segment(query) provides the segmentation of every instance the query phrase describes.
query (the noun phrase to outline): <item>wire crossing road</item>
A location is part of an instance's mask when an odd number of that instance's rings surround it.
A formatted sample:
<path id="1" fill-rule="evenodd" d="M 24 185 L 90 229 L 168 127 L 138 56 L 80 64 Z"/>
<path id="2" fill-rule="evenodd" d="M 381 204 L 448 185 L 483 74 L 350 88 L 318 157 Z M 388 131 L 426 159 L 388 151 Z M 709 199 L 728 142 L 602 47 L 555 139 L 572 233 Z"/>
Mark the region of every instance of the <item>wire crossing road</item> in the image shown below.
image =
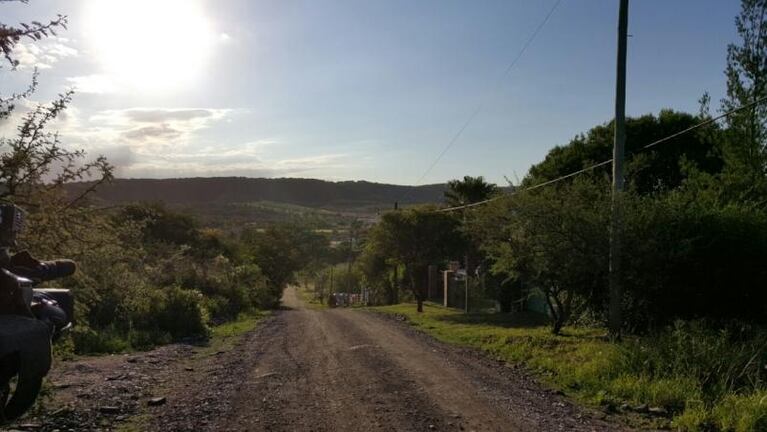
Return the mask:
<path id="1" fill-rule="evenodd" d="M 169 405 L 157 410 L 156 430 L 263 431 L 471 431 L 553 431 L 557 430 L 596 431 L 620 430 L 617 425 L 605 423 L 582 414 L 561 397 L 543 389 L 523 373 L 495 362 L 473 352 L 443 345 L 399 322 L 367 312 L 351 310 L 312 310 L 304 308 L 293 289 L 287 289 L 283 301 L 286 308 L 265 321 L 239 347 L 240 357 L 220 360 L 206 379 L 201 379 L 168 398 Z M 226 406 L 202 422 L 195 421 L 204 406 L 226 401 Z M 223 389 L 216 398 L 204 397 L 216 386 Z"/>

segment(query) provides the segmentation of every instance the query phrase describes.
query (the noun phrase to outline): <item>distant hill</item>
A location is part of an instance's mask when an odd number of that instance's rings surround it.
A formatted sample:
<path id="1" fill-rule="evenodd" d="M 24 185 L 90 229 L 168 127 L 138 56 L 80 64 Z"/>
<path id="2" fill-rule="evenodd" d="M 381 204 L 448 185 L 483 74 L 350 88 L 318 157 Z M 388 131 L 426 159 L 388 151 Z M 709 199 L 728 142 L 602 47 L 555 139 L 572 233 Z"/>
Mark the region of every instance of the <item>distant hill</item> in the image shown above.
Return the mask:
<path id="1" fill-rule="evenodd" d="M 214 177 L 210 178 L 149 179 L 116 179 L 112 183 L 100 186 L 91 197 L 96 204 L 117 204 L 141 201 L 160 201 L 170 204 L 188 205 L 257 202 L 264 201 L 327 209 L 358 209 L 378 206 L 393 207 L 395 200 L 401 204 L 432 203 L 442 202 L 445 184 L 439 184 L 420 186 L 406 186 L 359 181 L 332 182 L 314 179 L 290 178 L 268 178 Z M 88 187 L 91 183 L 76 183 L 68 186 L 70 194 L 76 194 Z"/>
<path id="2" fill-rule="evenodd" d="M 109 184 L 101 185 L 90 197 L 91 202 L 98 206 L 111 206 L 137 202 L 163 202 L 170 207 L 195 215 L 207 225 L 235 229 L 247 224 L 260 225 L 286 221 L 299 222 L 319 228 L 336 228 L 348 225 L 351 220 L 360 219 L 372 222 L 381 211 L 393 208 L 395 201 L 404 206 L 423 203 L 437 203 L 443 200 L 444 184 L 427 185 L 415 187 L 358 181 L 333 182 L 313 179 L 287 178 L 267 179 L 263 178 L 221 177 L 217 178 L 144 179 L 118 179 Z M 69 195 L 76 196 L 89 187 L 92 183 L 74 183 L 67 186 Z"/>

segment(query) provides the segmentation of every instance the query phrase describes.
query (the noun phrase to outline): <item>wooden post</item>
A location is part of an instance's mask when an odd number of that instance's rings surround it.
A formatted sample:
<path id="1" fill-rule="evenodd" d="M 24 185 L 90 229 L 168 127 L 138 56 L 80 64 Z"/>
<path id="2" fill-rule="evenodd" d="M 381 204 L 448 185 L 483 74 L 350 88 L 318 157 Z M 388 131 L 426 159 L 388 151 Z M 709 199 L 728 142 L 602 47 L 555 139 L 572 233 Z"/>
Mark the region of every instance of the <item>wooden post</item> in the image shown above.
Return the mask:
<path id="1" fill-rule="evenodd" d="M 623 294 L 621 265 L 622 255 L 621 251 L 622 217 L 621 207 L 624 184 L 623 170 L 625 139 L 626 62 L 628 15 L 628 0 L 620 0 L 618 32 L 617 69 L 615 110 L 612 197 L 612 211 L 610 232 L 609 280 L 610 288 L 609 311 L 609 331 L 611 340 L 619 340 L 621 336 L 622 318 L 622 300 Z"/>

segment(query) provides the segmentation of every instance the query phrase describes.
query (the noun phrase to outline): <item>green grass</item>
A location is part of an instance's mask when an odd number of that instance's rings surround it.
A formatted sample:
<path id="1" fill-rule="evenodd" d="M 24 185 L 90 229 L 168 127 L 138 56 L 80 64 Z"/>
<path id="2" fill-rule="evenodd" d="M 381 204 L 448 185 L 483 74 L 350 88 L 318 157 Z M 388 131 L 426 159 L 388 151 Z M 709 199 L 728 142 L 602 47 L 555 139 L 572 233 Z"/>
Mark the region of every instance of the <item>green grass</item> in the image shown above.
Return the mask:
<path id="1" fill-rule="evenodd" d="M 261 319 L 269 315 L 270 311 L 260 311 L 254 313 L 246 314 L 242 314 L 235 320 L 227 322 L 217 326 L 212 327 L 211 332 L 211 339 L 223 338 L 223 339 L 241 336 L 249 331 L 253 330 Z"/>
<path id="2" fill-rule="evenodd" d="M 260 321 L 272 313 L 269 311 L 259 311 L 257 312 L 240 314 L 236 320 L 231 321 L 212 327 L 210 333 L 210 337 L 206 349 L 202 352 L 207 354 L 232 348 L 240 338 L 251 330 L 255 329 Z"/>
<path id="3" fill-rule="evenodd" d="M 414 303 L 370 308 L 375 311 L 406 316 L 411 325 L 446 343 L 479 349 L 499 360 L 524 365 L 547 384 L 563 391 L 569 396 L 586 405 L 614 412 L 624 403 L 634 406 L 641 404 L 665 408 L 672 414 L 670 419 L 645 417 L 632 414 L 623 417 L 647 426 L 672 426 L 677 430 L 694 431 L 722 430 L 742 432 L 767 430 L 767 392 L 753 385 L 723 390 L 711 389 L 711 379 L 704 381 L 699 377 L 712 375 L 712 371 L 726 375 L 722 365 L 732 362 L 743 362 L 728 353 L 739 346 L 724 338 L 721 333 L 696 324 L 684 325 L 656 337 L 628 339 L 620 344 L 609 343 L 605 338 L 606 331 L 600 328 L 566 327 L 560 336 L 551 334 L 545 318 L 536 314 L 468 314 L 427 303 L 422 314 L 417 313 Z"/>

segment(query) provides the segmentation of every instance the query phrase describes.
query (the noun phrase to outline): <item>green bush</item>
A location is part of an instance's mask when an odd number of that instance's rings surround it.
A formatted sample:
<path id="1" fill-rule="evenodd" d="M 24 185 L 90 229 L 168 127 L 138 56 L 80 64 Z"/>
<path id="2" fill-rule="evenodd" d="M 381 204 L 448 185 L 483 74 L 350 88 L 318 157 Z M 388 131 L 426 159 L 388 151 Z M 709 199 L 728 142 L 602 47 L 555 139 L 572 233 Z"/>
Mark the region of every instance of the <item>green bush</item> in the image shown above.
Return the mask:
<path id="1" fill-rule="evenodd" d="M 175 339 L 187 336 L 206 336 L 210 330 L 207 325 L 208 315 L 203 305 L 203 297 L 201 293 L 195 290 L 189 290 L 176 286 L 171 286 L 163 290 L 159 301 L 154 304 L 150 312 L 150 317 L 156 325 L 154 329 L 166 331 Z"/>
<path id="2" fill-rule="evenodd" d="M 632 197 L 626 200 L 626 225 L 625 244 L 632 246 L 625 251 L 626 320 L 631 329 L 641 332 L 667 325 L 678 319 L 692 320 L 703 318 L 722 320 L 735 319 L 759 323 L 767 323 L 767 277 L 767 268 L 763 264 L 763 257 L 767 256 L 767 216 L 744 205 L 731 205 L 723 208 L 709 207 L 690 201 L 681 194 L 662 199 L 654 197 Z"/>
<path id="3" fill-rule="evenodd" d="M 714 420 L 722 430 L 741 432 L 754 431 L 763 431 L 767 430 L 767 391 L 763 390 L 749 395 L 729 395 L 717 405 L 713 411 L 713 416 Z"/>
<path id="4" fill-rule="evenodd" d="M 767 372 L 763 366 L 767 363 L 767 331 L 743 324 L 732 323 L 718 326 L 702 321 L 676 321 L 673 326 L 649 336 L 621 343 L 623 368 L 634 375 L 645 377 L 652 380 L 667 379 L 680 379 L 695 382 L 699 397 L 705 404 L 709 405 L 735 392 L 748 392 L 765 387 Z M 679 411 L 682 406 L 668 406 Z"/>
<path id="5" fill-rule="evenodd" d="M 167 344 L 172 342 L 172 336 L 167 331 L 159 330 L 131 330 L 127 336 L 127 340 L 131 348 L 137 350 L 147 350 L 159 345 Z"/>
<path id="6" fill-rule="evenodd" d="M 189 336 L 206 336 L 209 322 L 220 323 L 235 319 L 241 314 L 278 306 L 283 288 L 271 285 L 242 242 L 219 231 L 200 227 L 194 219 L 178 215 L 160 206 L 140 204 L 112 214 L 87 212 L 80 216 L 88 222 L 71 237 L 53 238 L 48 235 L 22 238 L 21 245 L 43 259 L 60 256 L 74 259 L 78 264 L 79 271 L 72 277 L 57 281 L 57 286 L 71 289 L 75 296 L 75 331 L 66 350 L 78 354 L 120 352 L 135 349 L 144 349 Z M 41 226 L 51 223 L 46 219 L 34 220 Z"/>
<path id="7" fill-rule="evenodd" d="M 282 290 L 276 290 L 267 283 L 266 279 L 258 266 L 254 264 L 246 264 L 237 267 L 235 272 L 238 286 L 243 289 L 247 299 L 249 307 L 241 309 L 239 312 L 247 311 L 252 308 L 259 309 L 271 309 L 278 306 L 282 294 Z"/>
<path id="8" fill-rule="evenodd" d="M 204 307 L 208 312 L 213 322 L 218 322 L 224 320 L 223 317 L 227 316 L 232 308 L 230 305 L 230 301 L 225 297 L 220 295 L 215 295 L 211 296 L 209 295 L 204 297 Z"/>
<path id="9" fill-rule="evenodd" d="M 120 353 L 130 350 L 130 344 L 120 332 L 116 331 L 112 328 L 101 329 L 97 331 L 89 328 L 76 327 L 72 336 L 75 346 L 75 353 L 80 354 Z"/>
<path id="10" fill-rule="evenodd" d="M 703 404 L 691 404 L 685 412 L 673 421 L 674 427 L 687 431 L 705 431 L 718 430 L 730 432 L 757 432 L 767 430 L 767 391 L 762 390 L 749 394 L 730 394 L 716 404 L 712 409 L 706 409 Z"/>
<path id="11" fill-rule="evenodd" d="M 677 321 L 673 325 L 644 337 L 628 340 L 618 346 L 620 350 L 617 369 L 623 371 L 623 376 L 610 381 L 607 391 L 620 399 L 663 406 L 675 413 L 674 426 L 682 430 L 697 431 L 715 430 L 744 432 L 767 430 L 767 329 L 736 322 L 721 324 L 703 321 Z"/>

